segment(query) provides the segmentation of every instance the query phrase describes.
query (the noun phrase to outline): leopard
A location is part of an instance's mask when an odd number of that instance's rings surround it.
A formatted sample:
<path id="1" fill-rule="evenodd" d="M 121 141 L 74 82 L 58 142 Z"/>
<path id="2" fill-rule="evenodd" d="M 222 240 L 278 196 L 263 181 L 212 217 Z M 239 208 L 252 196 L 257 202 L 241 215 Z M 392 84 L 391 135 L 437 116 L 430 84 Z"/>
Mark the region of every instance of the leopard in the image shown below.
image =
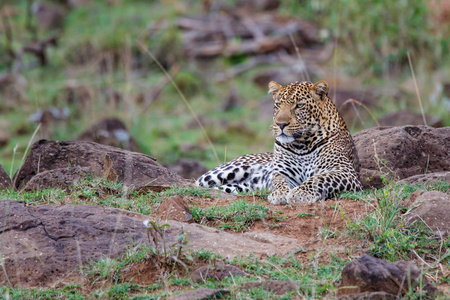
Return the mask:
<path id="1" fill-rule="evenodd" d="M 274 147 L 272 152 L 253 154 L 247 154 L 225 163 L 205 173 L 196 180 L 196 186 L 219 189 L 228 193 L 241 194 L 261 190 L 268 191 L 267 200 L 273 205 L 311 203 L 336 197 L 339 193 L 347 191 L 361 191 L 361 184 L 359 178 L 360 164 L 355 144 L 344 120 L 333 102 L 328 95 L 329 87 L 327 82 L 322 80 L 314 84 L 309 81 L 297 81 L 284 86 L 274 81 L 268 83 L 269 91 L 273 98 L 273 122 L 271 126 L 274 137 Z"/>

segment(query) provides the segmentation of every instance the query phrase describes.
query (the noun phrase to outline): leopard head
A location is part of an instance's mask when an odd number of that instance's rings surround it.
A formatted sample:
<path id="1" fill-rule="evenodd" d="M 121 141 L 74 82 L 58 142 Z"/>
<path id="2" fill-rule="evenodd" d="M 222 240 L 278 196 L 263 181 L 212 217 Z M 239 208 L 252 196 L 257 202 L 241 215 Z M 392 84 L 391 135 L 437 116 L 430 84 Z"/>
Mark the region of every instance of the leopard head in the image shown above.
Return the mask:
<path id="1" fill-rule="evenodd" d="M 310 82 L 297 82 L 284 86 L 272 81 L 269 84 L 269 91 L 273 96 L 274 102 L 273 123 L 272 127 L 275 138 L 279 143 L 286 144 L 297 142 L 314 142 L 323 139 L 339 130 L 340 122 L 341 118 L 335 106 L 331 100 L 327 95 L 328 91 L 328 84 L 324 81 L 320 81 L 314 84 Z"/>

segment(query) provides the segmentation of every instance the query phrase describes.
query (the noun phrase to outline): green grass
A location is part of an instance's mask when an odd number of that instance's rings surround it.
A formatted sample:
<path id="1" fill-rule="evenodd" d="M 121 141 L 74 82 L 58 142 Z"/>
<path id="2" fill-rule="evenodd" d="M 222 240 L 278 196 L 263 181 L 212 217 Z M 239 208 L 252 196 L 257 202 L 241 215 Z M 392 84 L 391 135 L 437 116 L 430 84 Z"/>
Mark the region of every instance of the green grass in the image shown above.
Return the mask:
<path id="1" fill-rule="evenodd" d="M 248 227 L 256 221 L 266 219 L 268 208 L 257 202 L 249 203 L 242 199 L 237 200 L 233 200 L 233 202 L 225 206 L 214 206 L 207 208 L 202 208 L 195 206 L 191 208 L 192 212 L 193 218 L 197 223 L 206 224 L 214 224 L 218 228 L 228 229 L 237 232 L 246 230 Z"/>
<path id="2" fill-rule="evenodd" d="M 436 263 L 450 263 L 450 253 L 444 251 L 450 247 L 450 239 L 448 236 L 441 239 L 435 236 L 433 232 L 422 222 L 407 223 L 407 218 L 404 214 L 412 208 L 405 206 L 404 201 L 408 199 L 414 191 L 420 189 L 441 191 L 447 194 L 450 190 L 450 184 L 446 182 L 439 182 L 431 186 L 391 183 L 380 189 L 358 193 L 341 195 L 341 197 L 350 198 L 355 197 L 367 202 L 370 206 L 369 214 L 361 218 L 350 222 L 346 229 L 348 235 L 353 236 L 364 241 L 368 249 L 368 253 L 380 258 L 385 259 L 390 261 L 414 259 L 418 256 L 426 260 L 430 260 Z"/>
<path id="3" fill-rule="evenodd" d="M 144 193 L 132 190 L 131 191 L 123 189 L 122 184 L 105 180 L 106 179 L 92 177 L 88 176 L 67 190 L 55 189 L 47 189 L 35 191 L 16 191 L 13 189 L 8 189 L 0 190 L 0 199 L 15 199 L 23 202 L 29 205 L 62 204 L 102 205 L 111 207 L 124 209 L 148 215 L 156 210 L 161 202 L 171 196 L 176 195 L 185 196 L 187 195 L 199 197 L 213 197 L 208 190 L 202 189 L 198 187 L 188 188 L 173 187 L 161 192 L 157 192 L 149 191 Z"/>

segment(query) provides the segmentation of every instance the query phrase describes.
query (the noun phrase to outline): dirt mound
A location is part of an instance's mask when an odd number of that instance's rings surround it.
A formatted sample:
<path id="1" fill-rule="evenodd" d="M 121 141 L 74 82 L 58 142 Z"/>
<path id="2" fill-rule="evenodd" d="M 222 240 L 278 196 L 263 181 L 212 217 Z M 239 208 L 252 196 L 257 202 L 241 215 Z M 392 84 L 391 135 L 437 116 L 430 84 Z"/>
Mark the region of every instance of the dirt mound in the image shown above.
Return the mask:
<path id="1" fill-rule="evenodd" d="M 54 141 L 40 140 L 33 145 L 30 152 L 23 165 L 15 175 L 13 181 L 17 190 L 25 187 L 28 189 L 39 189 L 53 187 L 52 181 L 55 176 L 55 172 L 59 174 L 72 174 L 73 172 L 67 169 L 77 167 L 81 167 L 83 172 L 89 173 L 95 176 L 100 176 L 115 181 L 121 182 L 127 187 L 152 187 L 157 190 L 169 187 L 175 185 L 184 185 L 188 184 L 185 180 L 176 174 L 168 170 L 158 163 L 150 156 L 113 147 L 90 142 L 74 141 Z M 63 177 L 60 177 L 59 182 L 67 181 Z M 58 169 L 63 169 L 59 171 L 45 172 Z M 33 181 L 31 183 L 32 178 L 37 184 L 32 185 Z M 30 183 L 31 187 L 26 185 Z"/>
<path id="2" fill-rule="evenodd" d="M 361 164 L 361 182 L 365 188 L 372 187 L 380 187 L 383 185 L 382 178 L 385 176 L 391 180 L 402 179 L 421 174 L 446 171 L 450 170 L 450 127 L 439 128 L 435 128 L 427 126 L 403 126 L 401 127 L 383 127 L 367 129 L 357 133 L 353 136 L 360 160 Z"/>

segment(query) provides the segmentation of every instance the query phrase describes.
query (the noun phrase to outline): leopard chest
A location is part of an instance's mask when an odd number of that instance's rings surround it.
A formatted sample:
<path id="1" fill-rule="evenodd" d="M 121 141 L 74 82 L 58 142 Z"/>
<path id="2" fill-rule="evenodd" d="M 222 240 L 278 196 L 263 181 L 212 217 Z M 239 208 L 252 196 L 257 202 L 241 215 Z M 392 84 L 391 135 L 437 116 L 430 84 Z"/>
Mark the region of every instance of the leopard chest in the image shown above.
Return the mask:
<path id="1" fill-rule="evenodd" d="M 307 154 L 303 155 L 292 152 L 283 148 L 277 145 L 274 150 L 273 171 L 282 174 L 286 178 L 288 185 L 292 188 L 301 184 L 306 180 L 311 177 L 315 175 L 319 163 L 317 151 Z"/>

